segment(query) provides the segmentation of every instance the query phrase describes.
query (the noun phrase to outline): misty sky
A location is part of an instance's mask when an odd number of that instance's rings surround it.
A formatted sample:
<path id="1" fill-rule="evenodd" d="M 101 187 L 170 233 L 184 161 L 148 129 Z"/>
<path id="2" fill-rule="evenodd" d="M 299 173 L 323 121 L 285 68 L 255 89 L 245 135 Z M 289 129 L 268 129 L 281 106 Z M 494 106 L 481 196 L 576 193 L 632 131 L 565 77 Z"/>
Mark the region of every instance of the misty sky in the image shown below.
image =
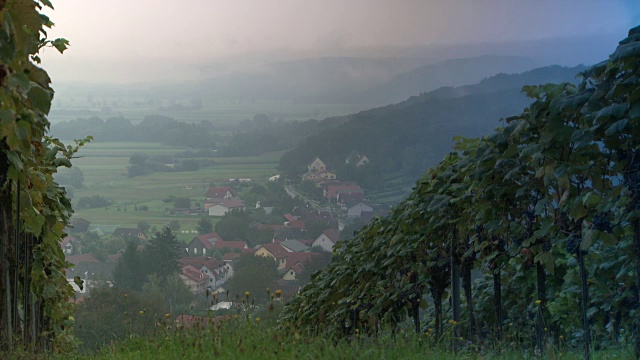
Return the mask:
<path id="1" fill-rule="evenodd" d="M 54 2 L 55 10 L 47 12 L 56 24 L 49 37 L 64 37 L 70 40 L 72 46 L 63 56 L 48 48 L 43 55 L 44 66 L 55 81 L 112 82 L 128 82 L 158 80 L 178 80 L 191 69 L 206 64 L 218 64 L 221 68 L 230 62 L 248 61 L 262 54 L 297 54 L 301 56 L 327 56 L 344 53 L 346 49 L 379 46 L 406 46 L 505 41 L 577 36 L 593 34 L 615 34 L 620 40 L 629 28 L 640 23 L 640 1 L 636 0 L 397 0 L 176 0 L 58 0 Z"/>

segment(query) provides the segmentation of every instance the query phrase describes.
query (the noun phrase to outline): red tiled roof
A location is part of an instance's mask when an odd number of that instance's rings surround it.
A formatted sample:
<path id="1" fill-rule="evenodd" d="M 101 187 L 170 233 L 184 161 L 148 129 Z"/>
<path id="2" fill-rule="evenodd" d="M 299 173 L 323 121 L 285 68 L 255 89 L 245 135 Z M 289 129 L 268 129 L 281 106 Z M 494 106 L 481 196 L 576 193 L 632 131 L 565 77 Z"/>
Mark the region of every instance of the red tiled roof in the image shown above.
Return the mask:
<path id="1" fill-rule="evenodd" d="M 118 253 L 116 254 L 115 254 L 107 256 L 107 258 L 110 262 L 114 263 L 118 263 L 123 254 L 122 253 Z"/>
<path id="2" fill-rule="evenodd" d="M 233 188 L 229 187 L 210 187 L 207 192 L 206 195 L 207 198 L 223 198 L 226 196 L 227 192 L 230 192 L 233 197 L 237 197 L 237 194 Z"/>
<path id="3" fill-rule="evenodd" d="M 355 184 L 347 184 L 341 183 L 343 184 L 336 184 L 328 185 L 326 188 L 325 197 L 330 198 L 336 198 L 339 190 L 340 191 L 361 192 L 362 190 L 359 185 Z"/>
<path id="4" fill-rule="evenodd" d="M 72 236 L 68 236 L 64 238 L 63 238 L 60 243 L 61 247 L 63 247 L 64 248 L 68 243 L 77 241 L 77 238 L 76 238 Z"/>
<path id="5" fill-rule="evenodd" d="M 208 281 L 208 279 L 205 274 L 204 275 L 201 271 L 190 265 L 187 265 L 182 268 L 182 275 L 183 275 L 194 281 L 199 282 L 204 282 Z"/>
<path id="6" fill-rule="evenodd" d="M 297 263 L 292 266 L 291 266 L 286 270 L 291 270 L 295 271 L 295 273 L 299 275 L 300 274 L 303 272 L 304 268 L 303 264 L 299 263 Z"/>
<path id="7" fill-rule="evenodd" d="M 278 259 L 287 257 L 287 254 L 290 254 L 286 249 L 279 244 L 273 243 L 268 243 L 261 246 L 264 248 L 270 253 Z"/>
<path id="8" fill-rule="evenodd" d="M 284 215 L 285 219 L 290 222 L 294 222 L 297 221 L 297 218 L 292 215 L 288 213 Z"/>
<path id="9" fill-rule="evenodd" d="M 70 255 L 66 256 L 66 260 L 71 263 L 75 265 L 78 265 L 79 263 L 88 262 L 99 263 L 100 261 L 93 255 L 89 253 L 85 253 L 87 254 Z"/>
<path id="10" fill-rule="evenodd" d="M 314 255 L 314 253 L 306 252 L 291 252 L 287 254 L 286 259 L 286 265 L 288 266 L 292 266 L 298 263 L 304 264 L 310 261 L 310 260 Z"/>
<path id="11" fill-rule="evenodd" d="M 219 249 L 223 249 L 225 248 L 233 250 L 234 249 L 242 249 L 240 250 L 247 248 L 247 243 L 244 241 L 219 241 L 214 244 L 215 248 Z"/>
<path id="12" fill-rule="evenodd" d="M 328 228 L 330 229 L 326 229 L 323 233 L 325 235 L 332 241 L 335 243 L 336 243 L 339 241 L 340 237 L 340 235 L 338 231 L 332 228 Z"/>
<path id="13" fill-rule="evenodd" d="M 223 261 L 230 261 L 235 259 L 241 255 L 241 253 L 236 253 L 230 252 L 223 255 Z"/>
<path id="14" fill-rule="evenodd" d="M 187 266 L 191 266 L 198 269 L 202 268 L 204 266 L 208 268 L 212 273 L 214 270 L 224 266 L 223 262 L 211 257 L 185 257 L 187 258 L 182 258 L 178 260 L 182 265 Z"/>
<path id="15" fill-rule="evenodd" d="M 212 233 L 204 234 L 195 237 L 192 241 L 198 241 L 207 249 L 211 249 L 213 248 L 213 244 L 218 241 L 223 241 L 223 240 L 217 233 L 213 232 Z"/>

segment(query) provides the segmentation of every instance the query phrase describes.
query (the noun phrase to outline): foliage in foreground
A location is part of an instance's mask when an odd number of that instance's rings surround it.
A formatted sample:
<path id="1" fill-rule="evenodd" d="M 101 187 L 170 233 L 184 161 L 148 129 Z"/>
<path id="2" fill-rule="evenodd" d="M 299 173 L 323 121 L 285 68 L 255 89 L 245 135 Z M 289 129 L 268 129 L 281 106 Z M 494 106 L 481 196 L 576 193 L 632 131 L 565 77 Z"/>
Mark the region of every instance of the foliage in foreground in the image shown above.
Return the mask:
<path id="1" fill-rule="evenodd" d="M 585 71 L 580 86 L 569 84 L 528 86 L 523 89 L 535 102 L 518 116 L 507 119 L 503 127 L 481 139 L 458 139 L 455 151 L 419 181 L 413 193 L 386 218 L 376 220 L 359 232 L 354 240 L 341 246 L 331 265 L 316 275 L 286 307 L 282 319 L 284 328 L 291 325 L 310 333 L 327 332 L 336 337 L 350 337 L 358 332 L 372 334 L 395 332 L 406 318 L 412 318 L 415 332 L 432 331 L 437 338 L 450 340 L 454 349 L 470 339 L 490 344 L 508 341 L 544 353 L 549 342 L 583 345 L 585 358 L 589 358 L 592 341 L 599 347 L 626 341 L 635 343 L 635 357 L 640 357 L 640 116 L 640 27 L 633 28 L 609 59 Z M 484 276 L 473 284 L 471 275 L 474 271 Z M 465 314 L 461 313 L 461 287 L 465 302 Z M 442 305 L 449 297 L 451 307 Z M 433 307 L 425 300 L 430 294 Z M 428 314 L 426 324 L 421 315 Z"/>
<path id="2" fill-rule="evenodd" d="M 40 351 L 68 350 L 74 341 L 71 335 L 73 305 L 67 301 L 74 293 L 65 276 L 65 270 L 69 265 L 65 260 L 59 242 L 62 238 L 72 210 L 64 189 L 52 179 L 59 167 L 71 167 L 70 159 L 89 138 L 76 142 L 75 146 L 66 146 L 58 140 L 47 136 L 50 124 L 47 118 L 54 93 L 47 72 L 39 67 L 39 51 L 44 47 L 56 47 L 61 53 L 69 44 L 66 39 L 47 40 L 47 31 L 54 23 L 39 11 L 44 7 L 54 8 L 49 0 L 0 0 L 0 350 L 10 351 L 17 347 L 31 347 Z"/>
<path id="3" fill-rule="evenodd" d="M 340 339 L 329 336 L 306 337 L 292 329 L 277 331 L 275 327 L 265 324 L 258 318 L 230 318 L 205 321 L 202 327 L 185 328 L 175 327 L 173 321 L 167 320 L 157 323 L 155 334 L 145 337 L 133 336 L 113 344 L 94 354 L 65 356 L 65 359 L 195 359 L 210 358 L 233 359 L 426 359 L 475 359 L 480 358 L 503 359 L 534 359 L 535 355 L 531 350 L 515 348 L 496 349 L 480 352 L 472 343 L 454 353 L 436 344 L 425 334 L 399 333 L 394 337 L 385 337 L 371 338 L 357 334 L 349 339 Z M 604 350 L 593 355 L 597 359 L 631 359 L 631 349 L 620 348 Z M 579 355 L 566 349 L 549 347 L 548 351 L 557 359 L 580 359 Z"/>

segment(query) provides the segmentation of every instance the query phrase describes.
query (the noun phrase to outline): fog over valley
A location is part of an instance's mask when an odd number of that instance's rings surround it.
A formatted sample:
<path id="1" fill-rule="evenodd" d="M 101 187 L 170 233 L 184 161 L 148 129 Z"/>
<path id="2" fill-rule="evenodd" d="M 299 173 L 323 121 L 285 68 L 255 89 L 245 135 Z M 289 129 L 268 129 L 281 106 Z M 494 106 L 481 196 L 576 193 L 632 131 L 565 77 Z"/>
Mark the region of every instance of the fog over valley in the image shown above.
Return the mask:
<path id="1" fill-rule="evenodd" d="M 242 0 L 126 1 L 0 0 L 0 358 L 103 359 L 125 358 L 368 359 L 515 359 L 640 358 L 640 3 L 636 0 L 393 0 Z"/>

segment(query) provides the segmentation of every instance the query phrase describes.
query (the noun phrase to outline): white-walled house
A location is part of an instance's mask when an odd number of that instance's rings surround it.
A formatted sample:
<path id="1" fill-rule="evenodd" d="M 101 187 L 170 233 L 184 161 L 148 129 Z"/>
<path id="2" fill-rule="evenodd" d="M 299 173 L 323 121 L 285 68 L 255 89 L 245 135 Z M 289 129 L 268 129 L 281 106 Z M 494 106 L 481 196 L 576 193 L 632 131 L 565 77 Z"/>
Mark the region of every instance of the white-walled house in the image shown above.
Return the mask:
<path id="1" fill-rule="evenodd" d="M 322 248 L 325 252 L 332 252 L 333 246 L 338 242 L 340 237 L 338 231 L 331 228 L 324 231 L 321 235 L 316 238 L 312 244 L 312 247 L 318 247 Z"/>
<path id="2" fill-rule="evenodd" d="M 208 207 L 208 212 L 209 216 L 224 216 L 228 212 L 232 210 L 240 210 L 245 211 L 245 202 L 241 200 L 233 199 L 227 199 L 229 200 L 224 200 L 218 203 L 208 204 L 204 205 Z"/>

